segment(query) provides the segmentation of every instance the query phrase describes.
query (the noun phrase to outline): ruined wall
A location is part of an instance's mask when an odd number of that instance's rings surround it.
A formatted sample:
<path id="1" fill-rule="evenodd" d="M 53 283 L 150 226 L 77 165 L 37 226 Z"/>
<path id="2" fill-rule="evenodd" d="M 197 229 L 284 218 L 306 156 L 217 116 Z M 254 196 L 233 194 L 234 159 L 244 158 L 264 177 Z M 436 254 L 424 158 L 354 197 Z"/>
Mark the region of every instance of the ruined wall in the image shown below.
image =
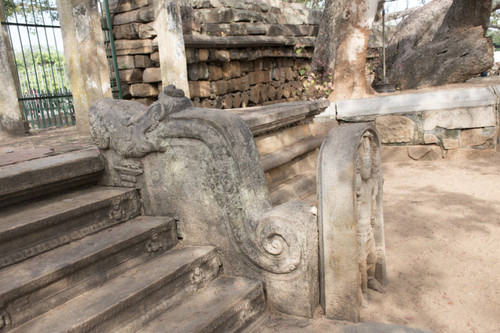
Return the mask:
<path id="1" fill-rule="evenodd" d="M 299 70 L 309 63 L 312 56 L 314 41 L 322 11 L 309 11 L 302 4 L 284 3 L 278 0 L 252 1 L 180 0 L 191 98 L 196 106 L 222 108 L 233 108 L 266 104 L 272 102 L 296 99 L 301 90 Z M 154 28 L 155 12 L 152 0 L 122 0 L 112 5 L 114 30 L 120 75 L 125 97 L 149 104 L 155 100 L 161 87 L 161 76 L 158 50 L 157 33 Z"/>

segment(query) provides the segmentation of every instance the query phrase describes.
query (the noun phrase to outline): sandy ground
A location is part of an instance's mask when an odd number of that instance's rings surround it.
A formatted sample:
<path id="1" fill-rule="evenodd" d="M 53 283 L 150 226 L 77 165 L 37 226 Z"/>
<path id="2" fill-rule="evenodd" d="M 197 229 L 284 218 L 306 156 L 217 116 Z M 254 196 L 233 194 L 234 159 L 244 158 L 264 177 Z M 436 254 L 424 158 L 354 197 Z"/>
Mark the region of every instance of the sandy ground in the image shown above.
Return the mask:
<path id="1" fill-rule="evenodd" d="M 495 158 L 475 161 L 452 161 L 446 160 L 425 162 L 387 163 L 383 164 L 384 180 L 384 207 L 386 239 L 386 249 L 389 283 L 385 294 L 371 293 L 372 299 L 368 308 L 362 310 L 361 320 L 388 323 L 433 330 L 435 332 L 500 332 L 500 153 Z"/>

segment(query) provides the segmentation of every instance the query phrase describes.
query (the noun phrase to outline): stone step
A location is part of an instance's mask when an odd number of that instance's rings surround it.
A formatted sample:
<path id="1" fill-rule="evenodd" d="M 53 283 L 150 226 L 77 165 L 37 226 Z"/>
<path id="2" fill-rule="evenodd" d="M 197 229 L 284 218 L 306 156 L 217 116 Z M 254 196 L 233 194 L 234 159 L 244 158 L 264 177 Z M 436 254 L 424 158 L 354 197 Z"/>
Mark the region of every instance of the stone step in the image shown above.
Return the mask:
<path id="1" fill-rule="evenodd" d="M 177 239 L 175 223 L 172 219 L 164 217 L 149 217 L 141 216 L 134 219 L 107 229 L 22 262 L 0 270 L 0 309 L 8 313 L 4 316 L 10 320 L 10 327 L 15 327 L 49 310 L 90 289 L 95 287 L 120 274 L 155 257 L 176 245 Z"/>
<path id="2" fill-rule="evenodd" d="M 165 332 L 187 333 L 196 332 L 231 332 L 242 331 L 254 321 L 267 314 L 265 298 L 261 282 L 240 278 L 218 278 L 203 290 L 184 302 L 179 306 L 169 311 L 138 332 L 144 333 Z"/>
<path id="3" fill-rule="evenodd" d="M 14 332 L 35 332 L 39 333 L 74 332 L 110 332 L 114 330 L 121 332 L 128 332 L 134 326 L 134 322 L 141 326 L 161 313 L 184 300 L 197 290 L 217 277 L 219 265 L 219 260 L 216 249 L 212 247 L 194 247 L 176 249 L 127 271 L 96 288 L 88 291 L 11 331 Z M 116 328 L 121 326 L 128 326 L 128 329 Z"/>
<path id="4" fill-rule="evenodd" d="M 25 201 L 33 198 L 50 194 L 83 185 L 96 183 L 103 171 L 103 166 L 98 149 L 93 149 L 85 150 L 16 163 L 0 167 L 0 207 L 4 207 L 21 201 Z"/>
<path id="5" fill-rule="evenodd" d="M 293 200 L 304 200 L 310 198 L 316 194 L 317 181 L 316 178 L 317 177 L 316 170 L 313 169 L 297 175 L 291 178 L 287 179 L 283 182 L 269 188 L 271 200 L 274 206 Z"/>
<path id="6" fill-rule="evenodd" d="M 99 187 L 95 186 L 42 200 L 13 206 L 4 209 L 0 217 L 0 268 L 16 263 L 97 232 L 103 229 L 128 220 L 140 215 L 140 207 L 136 190 L 123 188 Z"/>

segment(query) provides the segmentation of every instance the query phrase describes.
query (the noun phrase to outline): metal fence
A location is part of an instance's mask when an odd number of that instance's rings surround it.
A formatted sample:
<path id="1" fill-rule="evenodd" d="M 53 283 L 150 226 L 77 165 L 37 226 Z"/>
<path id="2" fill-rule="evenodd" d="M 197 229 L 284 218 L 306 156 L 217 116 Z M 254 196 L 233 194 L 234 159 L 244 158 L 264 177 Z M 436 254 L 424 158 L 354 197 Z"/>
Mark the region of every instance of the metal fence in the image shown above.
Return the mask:
<path id="1" fill-rule="evenodd" d="M 19 101 L 23 108 L 24 114 L 32 129 L 74 125 L 75 121 L 72 95 L 69 87 L 67 75 L 65 69 L 62 42 L 56 0 L 0 0 L 4 16 L 1 23 L 7 27 L 18 75 L 20 96 Z"/>

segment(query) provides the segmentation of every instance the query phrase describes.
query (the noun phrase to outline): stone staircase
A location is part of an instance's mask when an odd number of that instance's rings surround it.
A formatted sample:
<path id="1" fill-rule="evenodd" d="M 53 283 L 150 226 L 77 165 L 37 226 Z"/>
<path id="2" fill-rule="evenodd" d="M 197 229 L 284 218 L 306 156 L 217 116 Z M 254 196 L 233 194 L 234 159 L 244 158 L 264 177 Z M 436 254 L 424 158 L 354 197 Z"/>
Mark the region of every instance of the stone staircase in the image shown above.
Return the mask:
<path id="1" fill-rule="evenodd" d="M 96 185 L 104 170 L 97 150 L 91 149 L 0 167 L 0 332 L 212 332 L 251 331 L 260 329 L 268 314 L 262 283 L 242 278 L 224 276 L 217 249 L 213 247 L 183 247 L 177 236 L 175 220 L 169 217 L 141 216 L 140 196 L 135 189 L 103 187 Z"/>

